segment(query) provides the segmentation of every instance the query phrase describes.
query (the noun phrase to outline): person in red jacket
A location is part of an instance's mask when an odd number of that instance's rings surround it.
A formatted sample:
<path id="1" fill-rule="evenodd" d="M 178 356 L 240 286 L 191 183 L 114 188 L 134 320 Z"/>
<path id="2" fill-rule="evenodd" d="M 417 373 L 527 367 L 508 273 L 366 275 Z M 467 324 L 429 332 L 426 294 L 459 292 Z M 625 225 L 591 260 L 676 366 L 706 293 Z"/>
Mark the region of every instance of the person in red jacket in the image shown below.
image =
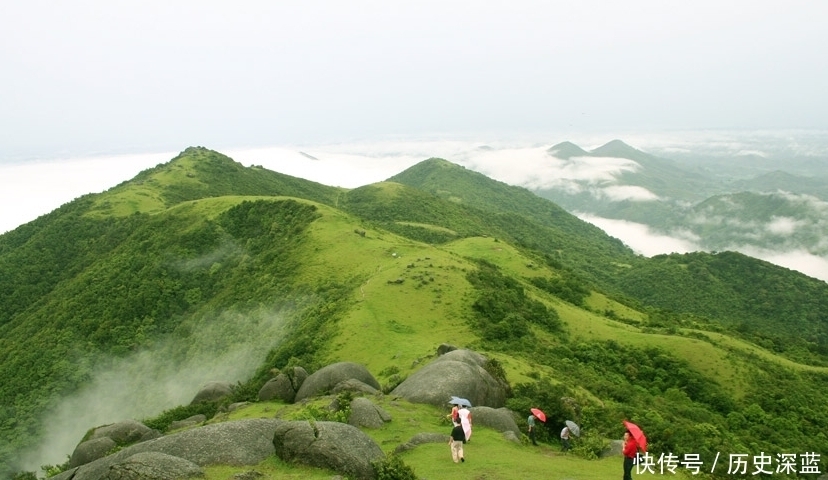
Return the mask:
<path id="1" fill-rule="evenodd" d="M 624 473 L 623 480 L 632 480 L 631 472 L 638 452 L 638 447 L 637 443 L 630 432 L 627 429 L 624 434 L 624 444 L 622 452 L 624 457 Z"/>

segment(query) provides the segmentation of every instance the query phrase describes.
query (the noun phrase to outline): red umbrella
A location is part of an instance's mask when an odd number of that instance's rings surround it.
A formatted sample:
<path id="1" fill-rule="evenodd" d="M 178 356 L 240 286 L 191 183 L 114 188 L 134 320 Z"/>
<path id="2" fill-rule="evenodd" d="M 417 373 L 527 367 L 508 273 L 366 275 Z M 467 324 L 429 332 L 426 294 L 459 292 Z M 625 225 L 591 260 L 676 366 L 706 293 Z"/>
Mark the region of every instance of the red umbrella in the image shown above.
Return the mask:
<path id="1" fill-rule="evenodd" d="M 647 441 L 646 437 L 641 429 L 635 424 L 631 422 L 624 420 L 623 423 L 626 428 L 631 434 L 633 438 L 638 445 L 642 451 L 646 452 L 647 446 Z"/>
<path id="2" fill-rule="evenodd" d="M 539 409 L 535 408 L 531 408 L 530 410 L 532 414 L 542 422 L 546 422 L 546 416 L 544 412 Z"/>

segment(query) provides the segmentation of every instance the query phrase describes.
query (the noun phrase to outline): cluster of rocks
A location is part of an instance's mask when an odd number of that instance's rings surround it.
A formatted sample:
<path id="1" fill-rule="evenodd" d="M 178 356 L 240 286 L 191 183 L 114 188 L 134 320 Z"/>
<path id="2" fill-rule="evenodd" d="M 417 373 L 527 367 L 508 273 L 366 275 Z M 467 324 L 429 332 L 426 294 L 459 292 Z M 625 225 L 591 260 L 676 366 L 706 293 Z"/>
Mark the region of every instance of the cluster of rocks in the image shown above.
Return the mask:
<path id="1" fill-rule="evenodd" d="M 284 460 L 332 470 L 339 474 L 357 479 L 375 479 L 372 463 L 386 458 L 383 450 L 360 428 L 379 428 L 393 419 L 386 411 L 371 400 L 373 395 L 381 395 L 379 383 L 364 366 L 346 361 L 323 367 L 310 375 L 300 366 L 278 374 L 262 387 L 258 395 L 261 401 L 277 399 L 287 403 L 304 401 L 321 396 L 347 391 L 358 394 L 351 402 L 349 424 L 321 421 L 285 421 L 277 418 L 230 421 L 204 425 L 206 418 L 197 416 L 175 423 L 172 427 L 185 429 L 164 435 L 132 420 L 93 429 L 76 448 L 69 460 L 70 469 L 52 478 L 56 480 L 100 480 L 177 479 L 204 476 L 203 467 L 209 465 L 255 465 L 274 454 Z M 513 413 L 505 408 L 505 387 L 484 369 L 485 357 L 474 352 L 441 345 L 437 358 L 400 383 L 390 395 L 417 403 L 426 403 L 444 407 L 452 394 L 470 399 L 476 426 L 485 426 L 501 431 L 507 440 L 519 442 L 520 433 Z M 230 395 L 231 385 L 213 381 L 199 392 L 192 402 L 215 401 Z M 396 451 L 403 451 L 424 443 L 445 441 L 446 434 L 425 432 L 396 447 Z M 252 479 L 257 472 L 248 472 Z"/>

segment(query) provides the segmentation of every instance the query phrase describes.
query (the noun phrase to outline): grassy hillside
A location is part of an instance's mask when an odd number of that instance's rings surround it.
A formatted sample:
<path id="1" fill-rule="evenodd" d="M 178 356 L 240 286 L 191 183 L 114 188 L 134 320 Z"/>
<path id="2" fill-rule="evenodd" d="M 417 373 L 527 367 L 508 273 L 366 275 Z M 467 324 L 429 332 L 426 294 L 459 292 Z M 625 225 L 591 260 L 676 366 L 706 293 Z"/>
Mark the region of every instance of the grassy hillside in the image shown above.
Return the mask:
<path id="1" fill-rule="evenodd" d="M 778 349 L 728 327 L 748 307 L 750 319 L 783 328 L 822 333 L 821 304 L 825 288 L 792 272 L 742 256 L 716 255 L 705 276 L 675 260 L 637 258 L 619 243 L 544 200 L 437 159 L 429 160 L 387 182 L 344 191 L 238 164 L 214 152 L 189 148 L 180 156 L 102 194 L 85 196 L 0 238 L 0 460 L 7 471 L 47 433 L 42 416 L 123 363 L 135 364 L 146 354 L 189 375 L 175 378 L 180 394 L 165 396 L 151 389 L 168 385 L 153 379 L 125 405 L 116 405 L 120 414 L 144 419 L 188 402 L 201 383 L 217 379 L 238 383 L 232 401 L 254 401 L 241 415 L 270 415 L 304 407 L 255 403 L 257 391 L 276 370 L 299 364 L 311 371 L 335 360 L 364 363 L 387 391 L 432 358 L 441 342 L 474 349 L 496 359 L 512 389 L 507 405 L 518 413 L 536 405 L 553 414 L 539 450 L 506 444 L 492 431 L 478 437 L 480 462 L 470 462 L 466 478 L 521 478 L 517 465 L 554 463 L 573 478 L 605 478 L 621 469 L 612 461 L 587 461 L 584 456 L 558 457 L 554 430 L 564 419 L 563 396 L 580 404 L 579 421 L 590 436 L 584 447 L 619 437 L 621 419 L 635 419 L 649 433 L 653 451 L 703 454 L 709 461 L 716 452 L 828 452 L 828 415 L 813 406 L 825 404 L 826 369 L 785 358 Z M 371 433 L 387 448 L 417 429 L 443 431 L 442 413 L 429 407 L 385 404 L 396 418 L 387 429 Z M 423 476 L 437 478 L 446 466 L 432 460 L 447 453 L 443 444 L 416 449 L 403 457 Z M 273 462 L 266 466 L 275 478 L 330 475 Z M 750 301 L 775 284 L 796 287 L 779 289 L 753 309 Z M 226 478 L 233 469 L 217 466 L 209 478 Z M 708 295 L 655 295 L 671 289 Z M 804 348 L 802 357 L 811 361 L 820 353 Z M 797 324 L 778 323 L 780 311 Z"/>
<path id="2" fill-rule="evenodd" d="M 478 230 L 546 256 L 546 261 L 577 270 L 586 278 L 609 287 L 613 264 L 632 262 L 635 256 L 623 243 L 594 226 L 577 218 L 553 203 L 539 197 L 523 188 L 507 185 L 441 159 L 433 158 L 422 162 L 393 177 L 389 181 L 399 182 L 432 195 L 434 199 L 442 199 L 457 205 L 456 210 L 467 220 L 476 219 L 478 224 L 486 226 L 485 230 Z M 418 203 L 410 202 L 407 207 L 397 209 L 403 216 L 419 210 Z M 444 222 L 444 215 L 437 213 L 432 216 L 432 223 Z"/>
<path id="3" fill-rule="evenodd" d="M 687 265 L 699 265 L 698 261 L 682 261 L 682 269 L 667 269 L 663 255 L 650 260 L 635 256 L 619 242 L 555 206 L 523 189 L 509 186 L 439 159 L 429 159 L 391 178 L 459 205 L 449 214 L 440 215 L 434 207 L 418 209 L 419 201 L 405 204 L 411 197 L 397 197 L 384 213 L 385 217 L 372 216 L 372 212 L 356 212 L 366 217 L 389 221 L 415 215 L 423 221 L 448 227 L 452 218 L 461 215 L 467 223 L 479 217 L 478 225 L 486 225 L 492 234 L 524 249 L 532 261 L 570 271 L 574 280 L 641 308 L 667 311 L 660 321 L 681 325 L 691 321 L 676 318 L 683 315 L 696 315 L 695 321 L 717 324 L 794 359 L 821 365 L 828 365 L 828 353 L 824 347 L 828 324 L 822 317 L 821 298 L 826 298 L 828 287 L 824 282 L 741 255 L 688 255 L 692 259 L 707 258 L 708 267 L 686 269 Z M 596 153 L 641 160 L 647 155 L 619 142 L 610 142 Z M 784 211 L 770 204 L 761 215 L 784 215 Z M 387 199 L 375 198 L 371 205 L 385 205 Z"/>

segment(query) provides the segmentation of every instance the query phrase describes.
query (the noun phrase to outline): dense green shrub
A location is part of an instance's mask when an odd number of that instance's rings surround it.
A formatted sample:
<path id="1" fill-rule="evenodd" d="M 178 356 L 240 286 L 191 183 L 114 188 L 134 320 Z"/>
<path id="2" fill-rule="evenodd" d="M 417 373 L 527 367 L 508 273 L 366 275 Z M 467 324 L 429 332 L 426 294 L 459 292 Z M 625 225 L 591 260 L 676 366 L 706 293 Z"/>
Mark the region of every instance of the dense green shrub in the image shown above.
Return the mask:
<path id="1" fill-rule="evenodd" d="M 530 333 L 529 326 L 533 324 L 552 332 L 563 333 L 563 325 L 556 311 L 548 308 L 542 303 L 527 296 L 523 287 L 518 281 L 501 273 L 498 267 L 484 260 L 480 260 L 478 269 L 468 273 L 467 277 L 478 293 L 477 298 L 471 306 L 476 314 L 474 325 L 483 339 L 496 342 L 507 342 L 520 339 Z"/>
<path id="2" fill-rule="evenodd" d="M 142 420 L 142 423 L 148 427 L 165 433 L 173 422 L 183 420 L 196 415 L 204 415 L 208 419 L 213 418 L 219 409 L 219 402 L 198 402 L 200 403 L 179 406 L 166 410 L 156 417 Z"/>
<path id="3" fill-rule="evenodd" d="M 417 477 L 412 467 L 404 463 L 404 462 L 398 455 L 392 455 L 381 461 L 375 462 L 373 465 L 377 480 L 417 480 Z"/>
<path id="4" fill-rule="evenodd" d="M 590 293 L 590 289 L 583 281 L 570 274 L 563 274 L 559 277 L 534 277 L 529 280 L 533 285 L 568 302 L 581 307 Z"/>

